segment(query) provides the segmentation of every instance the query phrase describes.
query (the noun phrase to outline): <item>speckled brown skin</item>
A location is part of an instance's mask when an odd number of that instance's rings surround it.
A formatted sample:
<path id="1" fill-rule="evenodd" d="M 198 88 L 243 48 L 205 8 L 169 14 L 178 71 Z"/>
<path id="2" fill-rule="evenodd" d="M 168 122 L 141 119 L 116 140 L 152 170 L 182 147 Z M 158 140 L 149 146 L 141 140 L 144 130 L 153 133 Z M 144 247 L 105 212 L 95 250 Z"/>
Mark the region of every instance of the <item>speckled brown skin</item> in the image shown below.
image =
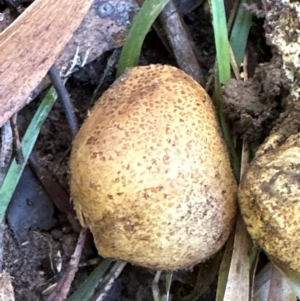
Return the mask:
<path id="1" fill-rule="evenodd" d="M 278 143 L 278 134 L 274 133 L 262 146 L 258 151 L 256 157 L 253 161 L 242 179 L 239 191 L 239 199 L 241 211 L 250 234 L 253 238 L 266 252 L 271 258 L 297 272 L 300 273 L 300 134 L 293 135 L 281 145 Z"/>
<path id="2" fill-rule="evenodd" d="M 99 255 L 128 261 L 134 264 L 154 269 L 173 270 L 190 267 L 208 258 L 220 249 L 227 239 L 233 223 L 236 211 L 236 185 L 230 165 L 229 157 L 221 136 L 210 98 L 199 84 L 182 71 L 170 66 L 152 65 L 145 67 L 138 67 L 130 69 L 108 89 L 97 103 L 75 139 L 71 157 L 71 195 L 80 221 L 92 230 Z"/>

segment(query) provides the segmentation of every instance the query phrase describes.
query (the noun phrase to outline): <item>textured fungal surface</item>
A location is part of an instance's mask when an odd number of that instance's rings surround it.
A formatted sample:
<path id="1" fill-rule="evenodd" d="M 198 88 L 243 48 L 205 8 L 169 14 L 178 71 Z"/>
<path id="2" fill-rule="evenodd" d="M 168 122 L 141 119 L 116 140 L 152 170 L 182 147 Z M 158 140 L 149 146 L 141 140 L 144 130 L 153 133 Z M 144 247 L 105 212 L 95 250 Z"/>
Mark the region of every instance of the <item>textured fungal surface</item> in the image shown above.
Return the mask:
<path id="1" fill-rule="evenodd" d="M 253 238 L 266 252 L 270 257 L 278 261 L 282 264 L 297 272 L 300 272 L 300 256 L 299 252 L 300 246 L 300 201 L 299 197 L 300 193 L 300 134 L 292 135 L 281 146 L 278 142 L 278 134 L 273 134 L 259 150 L 254 161 L 250 165 L 249 169 L 245 174 L 242 180 L 239 191 L 239 199 L 241 210 L 249 232 Z"/>
<path id="2" fill-rule="evenodd" d="M 282 56 L 283 64 L 282 68 L 286 76 L 290 81 L 290 91 L 291 95 L 295 100 L 299 99 L 300 93 L 300 87 L 299 74 L 300 62 L 299 58 L 300 52 L 300 40 L 299 36 L 300 32 L 300 2 L 291 0 L 264 0 L 265 10 L 265 24 L 266 38 L 269 44 L 274 46 L 277 50 L 278 54 Z"/>
<path id="3" fill-rule="evenodd" d="M 236 211 L 236 185 L 230 165 L 229 157 L 221 136 L 211 100 L 201 86 L 185 73 L 173 67 L 164 65 L 131 68 L 107 90 L 97 103 L 75 139 L 70 162 L 71 174 L 71 193 L 75 208 L 82 224 L 87 225 L 93 233 L 96 245 L 100 254 L 105 257 L 112 257 L 150 268 L 172 270 L 189 267 L 208 258 L 222 247 L 229 235 Z"/>

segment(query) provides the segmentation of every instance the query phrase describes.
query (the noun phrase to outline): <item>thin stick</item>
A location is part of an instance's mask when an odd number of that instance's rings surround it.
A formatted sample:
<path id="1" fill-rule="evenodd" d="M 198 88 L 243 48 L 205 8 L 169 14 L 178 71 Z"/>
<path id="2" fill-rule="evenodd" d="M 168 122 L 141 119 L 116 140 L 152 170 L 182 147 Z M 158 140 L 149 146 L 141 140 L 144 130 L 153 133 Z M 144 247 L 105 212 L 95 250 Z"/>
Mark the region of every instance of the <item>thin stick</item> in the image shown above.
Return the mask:
<path id="1" fill-rule="evenodd" d="M 238 80 L 242 79 L 240 77 L 239 68 L 236 61 L 232 48 L 229 43 L 229 49 L 231 65 L 233 71 L 235 75 L 235 78 Z"/>
<path id="2" fill-rule="evenodd" d="M 203 72 L 199 64 L 195 54 L 192 46 L 192 42 L 189 36 L 182 18 L 178 12 L 176 7 L 171 0 L 165 7 L 162 11 L 159 17 L 163 27 L 167 34 L 168 38 L 173 50 L 176 60 L 180 68 L 192 76 L 198 82 L 203 85 L 205 84 Z"/>
<path id="3" fill-rule="evenodd" d="M 10 121 L 8 121 L 2 126 L 1 131 L 1 140 L 0 161 L 0 185 L 1 187 L 5 177 L 8 170 L 10 161 L 12 156 L 13 148 L 13 136 Z M 3 239 L 5 228 L 5 223 L 3 219 L 1 223 L 0 221 L 0 270 L 2 273 L 3 265 Z"/>
<path id="4" fill-rule="evenodd" d="M 246 52 L 244 56 L 243 63 L 243 76 L 245 82 L 247 80 L 249 76 L 248 75 L 248 52 L 246 49 Z"/>
<path id="5" fill-rule="evenodd" d="M 106 77 L 108 73 L 112 68 L 114 66 L 115 66 L 120 56 L 120 51 L 117 49 L 113 51 L 113 52 L 109 57 L 107 61 L 106 66 L 103 72 L 102 73 L 96 88 L 93 93 L 93 95 L 90 102 L 91 106 L 92 106 L 97 99 L 95 98 L 99 98 L 99 92 L 101 87 L 102 87 L 104 80 Z"/>
<path id="6" fill-rule="evenodd" d="M 2 186 L 3 181 L 8 170 L 10 161 L 12 156 L 13 148 L 13 136 L 11 126 L 9 121 L 8 121 L 2 126 L 1 131 L 1 140 L 0 161 L 0 186 Z"/>
<path id="7" fill-rule="evenodd" d="M 3 242 L 4 234 L 6 227 L 6 225 L 4 219 L 1 223 L 0 221 L 0 273 L 4 272 L 3 271 L 3 256 L 4 244 Z"/>
<path id="8" fill-rule="evenodd" d="M 46 300 L 47 301 L 61 301 L 65 300 L 69 291 L 76 272 L 77 272 L 78 268 L 78 265 L 84 245 L 86 238 L 87 233 L 87 229 L 83 228 L 82 227 L 75 250 L 71 258 L 69 263 L 64 272 L 62 277 L 57 284 L 57 285 L 54 290 Z"/>
<path id="9" fill-rule="evenodd" d="M 66 116 L 72 133 L 73 138 L 75 137 L 78 131 L 78 123 L 75 115 L 73 106 L 68 92 L 64 84 L 62 79 L 60 77 L 58 72 L 54 66 L 52 66 L 48 72 L 48 74 L 55 88 L 59 98 L 60 98 L 63 104 Z"/>
<path id="10" fill-rule="evenodd" d="M 17 113 L 15 113 L 10 119 L 10 124 L 12 129 L 13 135 L 13 146 L 14 154 L 17 164 L 23 164 L 24 162 L 24 157 L 21 145 L 19 133 L 17 125 Z"/>

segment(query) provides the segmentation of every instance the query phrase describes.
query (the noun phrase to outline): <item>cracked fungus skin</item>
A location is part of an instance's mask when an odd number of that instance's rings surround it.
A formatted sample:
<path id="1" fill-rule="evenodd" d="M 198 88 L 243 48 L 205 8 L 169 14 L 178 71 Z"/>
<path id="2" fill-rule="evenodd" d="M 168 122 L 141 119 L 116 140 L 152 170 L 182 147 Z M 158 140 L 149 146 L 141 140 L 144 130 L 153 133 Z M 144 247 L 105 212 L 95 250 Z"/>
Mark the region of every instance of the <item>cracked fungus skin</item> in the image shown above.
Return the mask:
<path id="1" fill-rule="evenodd" d="M 299 273 L 300 271 L 300 196 L 300 134 L 293 135 L 282 145 L 272 145 L 277 139 L 277 134 L 273 134 L 268 140 L 258 151 L 256 157 L 245 174 L 242 180 L 239 191 L 239 199 L 241 211 L 247 226 L 249 232 L 252 237 L 266 252 L 270 258 Z"/>
<path id="2" fill-rule="evenodd" d="M 99 254 L 153 269 L 172 270 L 191 267 L 198 262 L 204 261 L 220 249 L 227 239 L 233 223 L 236 211 L 236 185 L 230 165 L 228 153 L 222 139 L 213 109 L 211 100 L 202 87 L 189 76 L 176 68 L 165 65 L 151 65 L 144 67 L 137 67 L 130 69 L 109 88 L 98 101 L 75 139 L 70 161 L 71 175 L 71 196 L 81 223 L 91 229 Z"/>

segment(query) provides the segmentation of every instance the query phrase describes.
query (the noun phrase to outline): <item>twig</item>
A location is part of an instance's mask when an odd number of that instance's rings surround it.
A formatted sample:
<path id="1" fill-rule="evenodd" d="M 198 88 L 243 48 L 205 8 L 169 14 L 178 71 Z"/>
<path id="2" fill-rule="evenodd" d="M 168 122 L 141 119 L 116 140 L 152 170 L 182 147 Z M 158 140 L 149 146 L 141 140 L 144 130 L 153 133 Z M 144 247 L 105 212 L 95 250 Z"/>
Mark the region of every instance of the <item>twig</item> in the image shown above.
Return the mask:
<path id="1" fill-rule="evenodd" d="M 54 66 L 52 66 L 48 72 L 48 74 L 55 88 L 59 98 L 60 98 L 63 104 L 66 116 L 72 133 L 72 136 L 75 137 L 78 131 L 78 123 L 75 115 L 73 106 L 68 92 L 61 78 L 60 77 L 58 72 Z"/>
<path id="2" fill-rule="evenodd" d="M 182 18 L 178 12 L 176 7 L 171 0 L 165 7 L 161 13 L 159 18 L 167 34 L 168 38 L 173 50 L 175 57 L 180 68 L 192 76 L 198 82 L 203 85 L 205 84 L 203 72 L 199 64 L 192 46 L 192 42 L 187 32 L 186 27 Z"/>
<path id="3" fill-rule="evenodd" d="M 246 52 L 244 56 L 243 63 L 243 78 L 245 82 L 249 77 L 248 70 L 248 63 L 249 55 L 248 57 L 248 52 L 246 49 Z"/>
<path id="4" fill-rule="evenodd" d="M 92 106 L 99 96 L 99 92 L 101 87 L 102 87 L 104 80 L 109 72 L 113 66 L 115 66 L 120 56 L 120 52 L 119 49 L 117 49 L 113 51 L 113 52 L 109 57 L 107 61 L 106 66 L 99 80 L 96 88 L 93 93 L 93 95 L 91 99 L 90 104 Z"/>
<path id="5" fill-rule="evenodd" d="M 4 272 L 3 271 L 3 253 L 4 247 L 3 240 L 4 234 L 6 227 L 6 223 L 5 225 L 4 219 L 0 224 L 0 273 Z"/>
<path id="6" fill-rule="evenodd" d="M 12 129 L 13 137 L 13 146 L 14 156 L 17 163 L 18 164 L 23 164 L 24 162 L 24 157 L 21 145 L 19 133 L 17 125 L 17 113 L 15 113 L 10 119 L 10 124 Z"/>
<path id="7" fill-rule="evenodd" d="M 2 126 L 1 131 L 1 140 L 0 161 L 0 186 L 2 186 L 3 181 L 8 170 L 10 161 L 12 156 L 13 146 L 13 138 L 11 126 L 9 121 L 8 121 Z M 3 263 L 3 239 L 5 228 L 5 223 L 3 219 L 0 225 L 0 270 L 2 273 Z"/>
<path id="8" fill-rule="evenodd" d="M 231 65 L 233 71 L 235 75 L 235 78 L 238 80 L 242 79 L 240 77 L 239 66 L 237 64 L 236 59 L 233 52 L 232 48 L 229 43 L 229 49 Z"/>
<path id="9" fill-rule="evenodd" d="M 1 131 L 1 140 L 0 161 L 0 186 L 2 185 L 3 181 L 8 170 L 10 161 L 12 156 L 13 148 L 13 136 L 11 126 L 9 121 L 8 121 L 2 126 Z"/>
<path id="10" fill-rule="evenodd" d="M 75 250 L 66 269 L 65 269 L 62 277 L 57 284 L 57 285 L 54 290 L 46 300 L 49 301 L 62 301 L 66 298 L 70 288 L 76 272 L 78 269 L 78 265 L 84 245 L 86 238 L 87 233 L 87 229 L 82 228 L 78 240 Z"/>
<path id="11" fill-rule="evenodd" d="M 163 28 L 161 19 L 165 18 L 163 17 L 156 19 L 153 25 L 152 25 L 158 36 L 165 47 L 170 54 L 175 56 L 174 51 L 175 51 L 171 45 L 169 40 L 174 38 L 172 36 L 168 36 L 168 31 L 165 32 L 165 29 Z M 193 52 L 196 57 L 197 62 L 199 63 L 200 67 L 207 71 L 209 67 L 206 61 L 196 47 L 192 40 L 189 36 L 188 32 L 186 30 L 185 26 L 184 26 L 185 34 L 186 35 L 188 35 L 188 37 L 189 43 L 193 50 Z M 137 0 L 138 4 L 141 6 L 144 2 L 144 0 Z M 180 18 L 180 23 L 184 25 L 184 23 L 184 22 L 179 14 L 178 18 Z M 177 35 L 181 38 L 182 33 L 180 31 Z M 176 28 L 173 29 L 176 30 Z M 176 43 L 176 41 L 173 42 Z M 185 58 L 185 53 L 184 56 Z"/>

